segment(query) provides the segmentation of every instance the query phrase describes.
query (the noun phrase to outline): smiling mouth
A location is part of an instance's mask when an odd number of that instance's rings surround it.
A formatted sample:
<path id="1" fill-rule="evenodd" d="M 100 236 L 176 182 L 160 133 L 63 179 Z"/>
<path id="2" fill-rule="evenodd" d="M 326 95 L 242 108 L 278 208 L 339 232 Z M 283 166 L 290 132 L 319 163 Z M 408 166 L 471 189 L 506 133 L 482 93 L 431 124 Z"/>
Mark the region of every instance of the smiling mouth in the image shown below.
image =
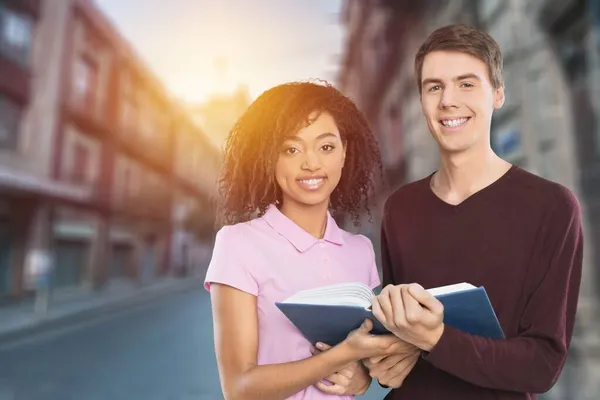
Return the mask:
<path id="1" fill-rule="evenodd" d="M 459 127 L 465 124 L 470 118 L 471 117 L 461 117 L 463 118 L 445 119 L 438 121 L 444 126 L 450 128 L 454 128 Z"/>
<path id="2" fill-rule="evenodd" d="M 316 190 L 323 186 L 325 182 L 326 178 L 324 177 L 315 177 L 317 178 L 302 179 L 298 179 L 299 186 L 307 190 Z"/>

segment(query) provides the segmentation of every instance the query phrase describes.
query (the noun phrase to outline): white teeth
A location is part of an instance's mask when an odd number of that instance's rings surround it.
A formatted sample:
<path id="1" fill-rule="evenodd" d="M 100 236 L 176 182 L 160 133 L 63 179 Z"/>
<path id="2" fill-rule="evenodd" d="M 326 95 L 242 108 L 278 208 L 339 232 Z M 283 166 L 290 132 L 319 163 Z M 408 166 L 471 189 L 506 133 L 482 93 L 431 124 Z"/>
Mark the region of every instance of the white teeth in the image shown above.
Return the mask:
<path id="1" fill-rule="evenodd" d="M 442 123 L 444 126 L 451 127 L 456 127 L 461 125 L 467 121 L 469 119 L 467 118 L 459 118 L 461 119 L 443 120 L 442 119 Z"/>
<path id="2" fill-rule="evenodd" d="M 322 178 L 319 178 L 317 179 L 301 180 L 300 182 L 304 184 L 311 185 L 315 185 L 321 182 L 322 180 Z"/>

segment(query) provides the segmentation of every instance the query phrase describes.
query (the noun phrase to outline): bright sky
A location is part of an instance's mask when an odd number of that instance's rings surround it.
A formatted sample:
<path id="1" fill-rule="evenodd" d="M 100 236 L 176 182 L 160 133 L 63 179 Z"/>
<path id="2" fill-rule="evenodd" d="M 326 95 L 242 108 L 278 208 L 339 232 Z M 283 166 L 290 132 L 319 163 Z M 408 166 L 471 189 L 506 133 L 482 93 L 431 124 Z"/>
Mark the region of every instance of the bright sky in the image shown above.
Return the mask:
<path id="1" fill-rule="evenodd" d="M 157 76 L 175 95 L 187 101 L 200 102 L 212 92 L 230 92 L 239 84 L 246 84 L 254 98 L 268 88 L 287 81 L 321 78 L 334 82 L 342 43 L 342 28 L 339 24 L 339 14 L 342 0 L 94 0 L 115 24 L 123 35 L 130 41 Z M 225 73 L 218 73 L 218 64 Z"/>

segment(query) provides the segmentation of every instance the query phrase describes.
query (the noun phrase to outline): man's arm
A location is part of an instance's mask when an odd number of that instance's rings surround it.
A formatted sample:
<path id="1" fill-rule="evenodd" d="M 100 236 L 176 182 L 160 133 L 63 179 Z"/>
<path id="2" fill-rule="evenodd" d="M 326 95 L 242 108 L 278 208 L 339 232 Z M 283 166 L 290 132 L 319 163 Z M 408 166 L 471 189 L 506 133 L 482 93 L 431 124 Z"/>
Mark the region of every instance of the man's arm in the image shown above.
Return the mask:
<path id="1" fill-rule="evenodd" d="M 561 196 L 556 208 L 549 218 L 555 218 L 547 234 L 549 238 L 544 247 L 545 252 L 552 255 L 546 272 L 536 289 L 531 295 L 520 322 L 520 333 L 518 337 L 504 340 L 493 340 L 466 334 L 447 326 L 437 344 L 425 358 L 435 366 L 463 379 L 484 387 L 524 392 L 546 392 L 554 385 L 560 374 L 565 360 L 573 331 L 581 278 L 583 251 L 583 240 L 580 207 L 573 195 Z"/>
<path id="2" fill-rule="evenodd" d="M 548 391 L 555 383 L 559 376 L 566 357 L 573 330 L 581 277 L 583 250 L 583 243 L 580 208 L 574 196 L 570 192 L 568 196 L 560 195 L 554 210 L 548 217 L 551 222 L 547 226 L 538 270 L 532 274 L 532 290 L 520 321 L 520 331 L 518 337 L 505 339 L 491 339 L 470 335 L 445 325 L 439 339 L 426 349 L 431 351 L 422 357 L 436 367 L 469 382 L 483 387 L 510 391 L 539 393 Z M 428 314 L 427 304 L 437 300 L 424 291 L 417 288 L 415 298 L 427 307 L 410 308 L 405 311 L 401 299 L 398 306 L 398 293 L 382 299 L 388 304 L 382 304 L 381 318 L 401 321 L 400 327 L 393 327 L 397 335 L 402 338 L 425 337 L 434 330 L 431 323 L 433 313 Z M 405 286 L 403 295 L 413 292 L 414 286 L 409 290 Z M 388 311 L 393 304 L 393 313 Z M 399 311 L 403 318 L 398 318 Z M 388 321 L 393 325 L 396 321 Z"/>

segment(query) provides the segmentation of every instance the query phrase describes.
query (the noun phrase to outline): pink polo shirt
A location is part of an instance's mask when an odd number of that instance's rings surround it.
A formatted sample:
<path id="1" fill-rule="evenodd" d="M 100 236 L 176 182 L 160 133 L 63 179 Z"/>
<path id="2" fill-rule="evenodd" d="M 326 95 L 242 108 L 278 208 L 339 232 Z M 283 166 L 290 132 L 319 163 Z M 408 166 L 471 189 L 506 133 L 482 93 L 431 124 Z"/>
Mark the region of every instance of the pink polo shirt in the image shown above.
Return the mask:
<path id="1" fill-rule="evenodd" d="M 262 365 L 297 361 L 311 356 L 310 344 L 276 306 L 275 302 L 283 300 L 301 290 L 342 282 L 361 282 L 375 289 L 380 283 L 372 243 L 366 236 L 352 234 L 339 228 L 332 217 L 328 215 L 326 231 L 323 239 L 317 239 L 290 220 L 274 206 L 270 206 L 264 216 L 244 223 L 223 227 L 217 234 L 212 257 L 205 280 L 205 288 L 210 291 L 210 283 L 219 283 L 228 285 L 251 294 L 257 297 L 259 341 L 258 348 L 258 364 Z M 327 395 L 312 386 L 289 398 L 292 399 L 352 399 L 354 396 L 335 396 Z"/>

